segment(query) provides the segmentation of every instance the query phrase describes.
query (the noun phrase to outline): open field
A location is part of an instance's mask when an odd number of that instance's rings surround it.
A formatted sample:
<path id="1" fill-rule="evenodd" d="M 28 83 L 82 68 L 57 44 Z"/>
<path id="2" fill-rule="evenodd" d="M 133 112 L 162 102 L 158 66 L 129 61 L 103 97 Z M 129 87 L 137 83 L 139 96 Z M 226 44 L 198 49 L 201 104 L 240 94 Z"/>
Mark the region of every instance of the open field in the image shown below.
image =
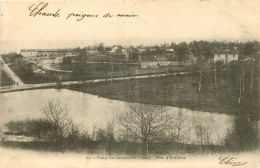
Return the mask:
<path id="1" fill-rule="evenodd" d="M 223 82 L 223 87 L 219 88 L 215 88 L 213 92 L 206 88 L 202 88 L 202 92 L 200 94 L 198 91 L 198 87 L 192 84 L 192 77 L 188 75 L 178 75 L 180 76 L 164 77 L 152 78 L 146 79 L 142 79 L 119 81 L 113 81 L 113 83 L 110 82 L 93 84 L 89 83 L 84 87 L 77 85 L 73 85 L 69 87 L 69 89 L 81 91 L 107 98 L 112 99 L 130 102 L 144 103 L 147 104 L 162 105 L 179 107 L 188 108 L 193 110 L 197 110 L 230 114 L 235 114 L 239 111 L 239 107 L 234 95 L 236 94 L 233 88 Z"/>

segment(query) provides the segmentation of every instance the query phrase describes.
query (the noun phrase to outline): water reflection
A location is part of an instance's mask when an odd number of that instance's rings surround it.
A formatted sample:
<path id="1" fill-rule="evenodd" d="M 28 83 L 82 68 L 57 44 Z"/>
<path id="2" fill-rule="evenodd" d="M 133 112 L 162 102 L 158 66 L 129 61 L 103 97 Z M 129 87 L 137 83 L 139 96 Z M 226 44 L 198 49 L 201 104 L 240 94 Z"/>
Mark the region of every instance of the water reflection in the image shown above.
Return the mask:
<path id="1" fill-rule="evenodd" d="M 44 117 L 40 110 L 41 107 L 46 104 L 49 99 L 56 98 L 60 99 L 61 104 L 68 105 L 71 109 L 70 113 L 72 117 L 76 123 L 81 124 L 91 133 L 93 126 L 100 127 L 105 126 L 107 122 L 112 120 L 115 116 L 121 112 L 124 112 L 128 110 L 130 103 L 107 99 L 105 98 L 100 98 L 97 96 L 70 90 L 64 89 L 59 90 L 55 89 L 44 89 L 42 90 L 29 90 L 25 91 L 17 92 L 6 93 L 0 94 L 1 105 L 0 109 L 1 113 L 0 123 L 2 128 L 7 121 L 11 121 L 29 118 L 39 118 Z M 235 117 L 229 115 L 205 112 L 196 111 L 187 109 L 183 109 L 172 107 L 168 107 L 172 113 L 177 112 L 181 112 L 187 116 L 188 121 L 192 123 L 193 127 L 197 127 L 206 125 L 210 128 L 208 129 L 211 139 L 214 144 L 219 144 L 223 139 L 226 133 L 228 128 L 232 126 Z M 190 143 L 196 143 L 195 129 L 191 132 Z"/>

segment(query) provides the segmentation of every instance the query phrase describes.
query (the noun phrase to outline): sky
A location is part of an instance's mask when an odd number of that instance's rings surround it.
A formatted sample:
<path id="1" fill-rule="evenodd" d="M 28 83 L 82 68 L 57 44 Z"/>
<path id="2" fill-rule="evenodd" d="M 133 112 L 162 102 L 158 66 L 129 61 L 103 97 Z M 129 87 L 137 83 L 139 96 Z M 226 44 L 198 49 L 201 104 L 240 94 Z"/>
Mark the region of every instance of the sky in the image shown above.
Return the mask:
<path id="1" fill-rule="evenodd" d="M 15 1 L 11 2 L 1 1 L 1 53 L 12 52 L 19 52 L 20 49 L 37 48 L 68 48 L 83 47 L 100 43 L 107 45 L 121 45 L 126 46 L 143 44 L 144 45 L 150 45 L 175 42 L 198 40 L 244 41 L 251 40 L 260 40 L 260 1 L 254 0 L 249 1 L 245 0 L 171 0 L 145 0 L 141 1 L 129 0 L 116 0 L 100 1 L 44 1 L 49 4 L 43 11 L 45 12 L 54 13 L 59 9 L 60 17 L 56 18 L 52 17 L 41 16 L 31 17 L 29 7 L 40 3 L 40 1 Z M 98 14 L 97 18 L 85 18 L 80 21 L 75 17 L 66 18 L 70 13 L 87 14 Z M 117 18 L 115 14 L 135 14 L 139 17 L 131 18 Z M 103 14 L 109 13 L 115 16 L 111 18 L 103 18 Z"/>

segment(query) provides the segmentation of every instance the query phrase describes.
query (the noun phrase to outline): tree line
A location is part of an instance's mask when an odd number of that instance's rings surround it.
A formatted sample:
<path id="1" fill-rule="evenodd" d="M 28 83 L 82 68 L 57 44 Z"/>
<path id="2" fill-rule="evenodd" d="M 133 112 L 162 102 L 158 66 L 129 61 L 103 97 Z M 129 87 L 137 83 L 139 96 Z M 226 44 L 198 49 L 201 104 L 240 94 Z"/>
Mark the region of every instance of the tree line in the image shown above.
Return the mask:
<path id="1" fill-rule="evenodd" d="M 260 50 L 260 42 L 256 41 L 238 42 L 239 41 L 234 42 L 230 41 L 209 41 L 202 40 L 198 41 L 185 42 L 175 43 L 177 42 L 166 43 L 155 45 L 140 45 L 125 47 L 118 45 L 118 49 L 116 50 L 126 49 L 133 62 L 137 62 L 140 55 L 164 55 L 169 54 L 169 50 L 166 49 L 174 49 L 174 52 L 172 52 L 176 58 L 176 60 L 181 61 L 187 59 L 187 53 L 191 51 L 194 57 L 199 57 L 202 55 L 208 59 L 212 58 L 213 54 L 212 53 L 212 49 L 217 48 L 230 48 L 237 47 L 240 53 L 243 53 L 243 55 L 250 55 L 259 54 Z M 82 50 L 95 50 L 99 52 L 100 53 L 104 53 L 110 50 L 111 46 L 105 46 L 104 43 L 98 43 L 100 44 L 86 46 L 86 47 L 82 48 Z M 79 46 L 76 50 L 80 50 Z"/>

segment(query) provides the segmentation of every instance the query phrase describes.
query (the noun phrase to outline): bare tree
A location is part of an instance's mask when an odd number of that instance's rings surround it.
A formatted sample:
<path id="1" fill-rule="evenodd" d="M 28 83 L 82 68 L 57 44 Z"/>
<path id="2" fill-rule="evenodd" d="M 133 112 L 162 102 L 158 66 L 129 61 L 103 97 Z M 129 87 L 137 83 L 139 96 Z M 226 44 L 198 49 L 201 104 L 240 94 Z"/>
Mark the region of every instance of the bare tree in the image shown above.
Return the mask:
<path id="1" fill-rule="evenodd" d="M 106 127 L 99 127 L 93 126 L 92 135 L 92 140 L 95 141 L 102 141 L 106 142 L 109 141 L 113 141 L 115 140 L 114 133 L 114 123 L 115 122 L 111 121 L 109 122 L 104 126 Z"/>
<path id="2" fill-rule="evenodd" d="M 92 141 L 94 141 L 96 137 L 97 131 L 97 130 L 96 126 L 93 126 L 92 135 Z"/>
<path id="3" fill-rule="evenodd" d="M 170 131 L 171 139 L 176 142 L 180 143 L 184 143 L 189 141 L 190 137 L 190 133 L 193 127 L 191 122 L 186 114 L 180 110 L 178 110 L 178 111 L 171 115 L 172 120 L 173 120 Z"/>
<path id="4" fill-rule="evenodd" d="M 68 113 L 70 109 L 66 106 L 62 106 L 59 99 L 52 99 L 48 101 L 48 102 L 41 110 L 41 111 L 45 116 L 49 122 L 53 125 L 53 131 L 51 134 L 50 140 L 56 141 L 60 138 L 62 137 L 62 138 L 66 137 L 69 133 L 69 132 L 73 133 L 78 132 L 79 128 L 78 126 L 73 123 Z"/>
<path id="5" fill-rule="evenodd" d="M 117 117 L 117 123 L 121 126 L 122 126 L 124 130 L 127 130 L 127 133 L 130 133 L 132 137 L 135 137 L 137 141 L 141 141 L 145 146 L 148 142 L 149 141 L 154 140 L 154 138 L 159 136 L 163 134 L 170 126 L 171 122 L 171 118 L 169 116 L 167 109 L 162 107 L 151 105 L 140 104 L 130 105 L 130 110 L 125 113 L 123 113 Z"/>
<path id="6" fill-rule="evenodd" d="M 208 62 L 206 58 L 203 57 L 205 56 L 200 55 L 199 56 L 196 62 L 191 65 L 191 69 L 193 72 L 193 78 L 196 77 L 198 82 L 198 92 L 200 93 L 202 89 L 203 85 L 202 87 L 202 80 L 203 76 L 205 79 L 205 75 L 203 75 L 209 69 Z"/>
<path id="7" fill-rule="evenodd" d="M 251 94 L 253 92 L 255 79 L 256 70 L 256 66 L 255 59 L 250 63 L 250 68 L 251 66 L 250 71 L 250 88 Z"/>
<path id="8" fill-rule="evenodd" d="M 217 68 L 215 63 L 214 65 L 214 84 L 216 88 L 217 86 Z"/>
<path id="9" fill-rule="evenodd" d="M 196 126 L 195 127 L 195 132 L 197 139 L 197 143 L 201 145 L 206 145 L 211 144 L 212 140 L 211 142 L 211 135 L 212 131 L 211 129 L 212 121 L 207 121 L 205 122 L 200 124 Z"/>
<path id="10" fill-rule="evenodd" d="M 106 126 L 106 132 L 107 140 L 110 141 L 114 141 L 115 140 L 114 133 L 114 122 L 112 121 L 110 122 L 108 122 Z"/>
<path id="11" fill-rule="evenodd" d="M 105 142 L 106 140 L 106 130 L 101 128 L 100 127 L 97 131 L 95 139 L 97 141 Z"/>
<path id="12" fill-rule="evenodd" d="M 6 141 L 7 137 L 7 134 L 6 136 L 2 130 L 0 130 L 0 143 L 4 143 Z"/>

